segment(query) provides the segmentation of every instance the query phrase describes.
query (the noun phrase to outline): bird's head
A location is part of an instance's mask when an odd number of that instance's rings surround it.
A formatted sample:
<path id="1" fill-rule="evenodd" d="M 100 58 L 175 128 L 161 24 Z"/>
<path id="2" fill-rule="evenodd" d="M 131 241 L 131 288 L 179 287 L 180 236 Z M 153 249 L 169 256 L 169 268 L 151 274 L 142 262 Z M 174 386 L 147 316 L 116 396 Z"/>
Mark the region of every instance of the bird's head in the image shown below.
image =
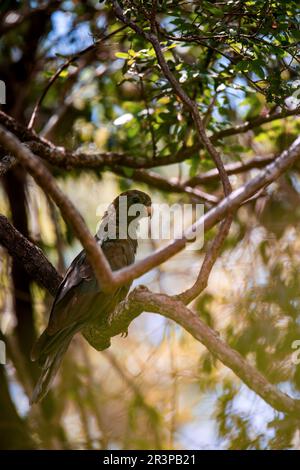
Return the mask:
<path id="1" fill-rule="evenodd" d="M 134 189 L 126 191 L 120 194 L 112 203 L 116 212 L 118 218 L 123 215 L 121 212 L 124 211 L 129 221 L 133 220 L 138 217 L 140 219 L 146 217 L 151 217 L 152 213 L 152 202 L 150 196 L 144 192 L 139 190 Z"/>
<path id="2" fill-rule="evenodd" d="M 146 217 L 151 217 L 152 213 L 151 199 L 149 195 L 139 190 L 134 189 L 123 192 L 117 197 L 113 201 L 108 208 L 104 215 L 96 236 L 101 240 L 118 238 L 125 239 L 123 238 L 136 239 L 137 237 L 137 231 L 140 220 Z"/>

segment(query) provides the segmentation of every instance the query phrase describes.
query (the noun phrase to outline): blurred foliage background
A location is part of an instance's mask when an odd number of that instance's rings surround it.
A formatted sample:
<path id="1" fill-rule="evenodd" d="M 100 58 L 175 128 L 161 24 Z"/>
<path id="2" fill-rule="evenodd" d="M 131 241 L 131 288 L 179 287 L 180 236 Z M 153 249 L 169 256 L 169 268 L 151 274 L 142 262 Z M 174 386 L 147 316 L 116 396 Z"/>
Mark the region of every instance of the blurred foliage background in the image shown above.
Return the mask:
<path id="1" fill-rule="evenodd" d="M 31 281 L 22 265 L 10 259 L 5 250 L 0 248 L 0 285 L 1 337 L 7 346 L 7 364 L 0 367 L 0 448 L 95 449 L 208 449 L 271 449 L 300 448 L 299 420 L 275 411 L 252 392 L 180 327 L 155 314 L 145 313 L 133 322 L 127 338 L 114 338 L 110 349 L 102 353 L 95 352 L 79 335 L 74 339 L 51 393 L 40 405 L 30 408 L 28 399 L 39 368 L 28 359 L 33 342 L 46 324 L 51 303 L 51 296 Z M 169 66 L 183 87 L 198 104 L 209 135 L 299 106 L 299 6 L 297 1 L 159 1 L 157 16 L 162 47 Z M 187 159 L 173 165 L 155 167 L 151 171 L 170 181 L 181 182 L 215 168 L 211 158 L 197 147 L 197 139 L 191 118 L 159 69 L 154 51 L 145 40 L 126 27 L 70 63 L 48 90 L 37 114 L 33 129 L 57 145 L 88 152 L 113 151 L 154 160 L 186 151 Z M 294 167 L 256 199 L 238 210 L 222 254 L 213 270 L 207 289 L 193 304 L 199 315 L 273 383 L 296 397 L 300 397 L 300 367 L 292 362 L 292 342 L 300 339 L 299 248 L 300 191 L 299 168 Z M 49 2 L 5 0 L 0 5 L 0 79 L 5 82 L 7 98 L 3 110 L 25 125 L 48 82 L 65 60 L 121 27 L 114 14 L 110 2 L 71 0 Z M 2 177 L 0 211 L 10 219 L 16 228 L 40 246 L 62 274 L 80 248 L 70 229 L 51 202 L 21 168 L 17 167 Z M 59 183 L 81 212 L 93 233 L 100 218 L 99 205 L 108 203 L 122 190 L 136 186 L 147 191 L 155 202 L 179 203 L 196 202 L 189 194 L 167 191 L 158 184 L 144 184 L 131 168 L 120 165 L 114 169 L 79 170 L 51 168 Z M 254 157 L 275 157 L 299 135 L 300 119 L 292 115 L 217 140 L 225 164 L 246 163 Z M 207 244 L 215 234 L 214 229 L 207 235 L 203 250 L 181 253 L 137 281 L 155 290 L 171 294 L 180 292 L 194 282 Z M 121 5 L 128 16 L 147 29 L 146 14 L 152 2 L 122 1 Z M 255 168 L 230 176 L 233 187 L 238 187 L 259 171 Z M 199 186 L 219 198 L 223 193 L 217 178 Z M 139 257 L 143 257 L 161 244 L 140 243 Z"/>

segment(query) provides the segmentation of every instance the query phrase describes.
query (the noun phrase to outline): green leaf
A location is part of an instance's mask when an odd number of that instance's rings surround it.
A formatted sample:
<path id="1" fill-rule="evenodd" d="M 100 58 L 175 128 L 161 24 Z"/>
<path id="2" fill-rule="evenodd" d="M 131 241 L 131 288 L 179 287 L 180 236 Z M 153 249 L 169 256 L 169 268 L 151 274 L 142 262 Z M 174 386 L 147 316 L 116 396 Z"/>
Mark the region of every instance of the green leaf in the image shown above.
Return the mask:
<path id="1" fill-rule="evenodd" d="M 189 171 L 189 176 L 192 177 L 193 177 L 197 174 L 199 166 L 200 161 L 199 159 L 199 155 L 197 155 L 191 159 L 190 162 L 191 163 Z"/>
<path id="2" fill-rule="evenodd" d="M 253 60 L 255 61 L 251 61 L 250 66 L 250 70 L 254 72 L 259 78 L 264 79 L 265 77 L 265 72 L 262 65 L 263 64 L 261 60 Z"/>
<path id="3" fill-rule="evenodd" d="M 251 61 L 249 60 L 242 60 L 236 64 L 236 70 L 241 71 L 247 71 L 249 70 Z"/>
<path id="4" fill-rule="evenodd" d="M 116 55 L 115 56 L 118 58 L 127 60 L 129 57 L 128 53 L 118 52 L 114 54 Z"/>

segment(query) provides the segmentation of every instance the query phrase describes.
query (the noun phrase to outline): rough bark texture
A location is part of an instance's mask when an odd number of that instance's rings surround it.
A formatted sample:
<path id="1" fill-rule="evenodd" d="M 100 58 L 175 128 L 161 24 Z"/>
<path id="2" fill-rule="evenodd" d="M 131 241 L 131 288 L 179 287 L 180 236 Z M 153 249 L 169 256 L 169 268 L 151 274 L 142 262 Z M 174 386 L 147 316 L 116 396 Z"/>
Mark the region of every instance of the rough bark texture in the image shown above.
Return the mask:
<path id="1" fill-rule="evenodd" d="M 12 257 L 22 264 L 24 268 L 31 278 L 46 289 L 54 296 L 61 279 L 60 276 L 52 265 L 47 259 L 40 248 L 30 241 L 11 225 L 7 218 L 0 214 L 0 242 L 7 250 Z"/>

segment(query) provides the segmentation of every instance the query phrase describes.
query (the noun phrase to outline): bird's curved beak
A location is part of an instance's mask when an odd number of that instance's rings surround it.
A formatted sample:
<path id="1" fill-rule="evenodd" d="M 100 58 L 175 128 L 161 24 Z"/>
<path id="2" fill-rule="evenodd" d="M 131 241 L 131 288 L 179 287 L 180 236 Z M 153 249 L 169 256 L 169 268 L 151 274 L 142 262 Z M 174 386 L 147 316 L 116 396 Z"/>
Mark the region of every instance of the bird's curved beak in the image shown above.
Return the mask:
<path id="1" fill-rule="evenodd" d="M 150 206 L 147 206 L 147 216 L 151 218 L 153 213 L 153 210 L 152 205 L 148 205 Z"/>

